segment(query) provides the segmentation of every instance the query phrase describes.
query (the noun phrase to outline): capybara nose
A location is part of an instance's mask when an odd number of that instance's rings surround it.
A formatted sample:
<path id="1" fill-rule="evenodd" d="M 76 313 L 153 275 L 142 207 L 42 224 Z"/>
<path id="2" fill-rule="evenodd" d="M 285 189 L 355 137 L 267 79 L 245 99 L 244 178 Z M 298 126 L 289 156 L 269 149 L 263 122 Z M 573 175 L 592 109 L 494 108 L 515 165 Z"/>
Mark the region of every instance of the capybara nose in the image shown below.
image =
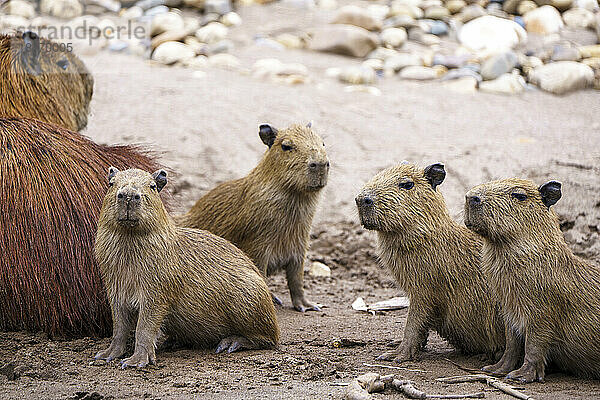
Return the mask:
<path id="1" fill-rule="evenodd" d="M 470 206 L 477 206 L 481 204 L 481 198 L 477 196 L 473 195 L 469 196 L 467 196 L 467 201 Z"/>
<path id="2" fill-rule="evenodd" d="M 325 171 L 323 170 L 328 170 L 329 166 L 329 162 L 319 162 L 313 161 L 309 163 L 309 169 L 314 172 Z"/>
<path id="3" fill-rule="evenodd" d="M 137 203 L 141 200 L 141 196 L 139 192 L 135 190 L 128 188 L 123 188 L 117 192 L 117 198 L 121 201 L 125 201 L 128 203 L 133 202 Z"/>
<path id="4" fill-rule="evenodd" d="M 358 196 L 355 200 L 358 207 L 369 207 L 373 206 L 374 202 L 372 198 L 370 196 L 366 195 L 367 196 Z"/>

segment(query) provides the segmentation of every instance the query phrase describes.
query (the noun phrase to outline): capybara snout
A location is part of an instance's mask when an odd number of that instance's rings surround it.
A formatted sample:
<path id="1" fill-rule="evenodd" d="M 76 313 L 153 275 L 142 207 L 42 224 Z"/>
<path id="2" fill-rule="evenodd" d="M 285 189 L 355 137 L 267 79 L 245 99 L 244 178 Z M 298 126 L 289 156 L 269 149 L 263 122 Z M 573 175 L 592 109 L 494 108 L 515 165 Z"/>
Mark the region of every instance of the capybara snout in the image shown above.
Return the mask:
<path id="1" fill-rule="evenodd" d="M 326 155 L 324 161 L 322 157 L 317 161 L 309 161 L 308 166 L 308 185 L 307 185 L 309 189 L 317 190 L 321 189 L 325 187 L 327 183 L 330 165 Z"/>

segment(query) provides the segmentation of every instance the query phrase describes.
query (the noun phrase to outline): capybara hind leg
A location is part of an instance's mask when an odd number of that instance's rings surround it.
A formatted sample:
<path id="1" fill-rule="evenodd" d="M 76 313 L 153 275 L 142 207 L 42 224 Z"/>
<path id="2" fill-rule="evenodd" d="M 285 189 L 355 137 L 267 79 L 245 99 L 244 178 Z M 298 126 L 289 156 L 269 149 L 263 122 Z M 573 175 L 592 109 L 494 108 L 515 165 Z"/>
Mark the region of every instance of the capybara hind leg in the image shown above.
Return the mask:
<path id="1" fill-rule="evenodd" d="M 226 350 L 230 353 L 243 349 L 253 349 L 257 347 L 246 338 L 239 336 L 231 336 L 221 340 L 219 344 L 216 349 L 216 353 L 220 353 Z"/>
<path id="2" fill-rule="evenodd" d="M 315 304 L 309 301 L 305 298 L 303 284 L 304 273 L 303 268 L 303 260 L 295 261 L 287 265 L 286 272 L 287 281 L 294 309 L 300 312 L 311 311 L 320 311 L 320 308 Z"/>
<path id="3" fill-rule="evenodd" d="M 108 362 L 122 356 L 126 348 L 126 343 L 129 335 L 134 326 L 136 314 L 130 310 L 120 306 L 113 306 L 113 337 L 110 346 L 106 350 L 98 352 L 94 358 L 98 360 L 105 360 Z"/>
<path id="4" fill-rule="evenodd" d="M 136 329 L 136 338 L 134 354 L 121 362 L 122 368 L 131 367 L 143 368 L 149 364 L 155 364 L 156 360 L 155 353 L 156 342 L 160 333 L 160 327 L 166 314 L 165 306 L 153 304 L 145 304 L 140 312 Z"/>
<path id="5" fill-rule="evenodd" d="M 419 307 L 417 303 L 410 306 L 402 343 L 396 350 L 386 352 L 377 358 L 381 360 L 395 361 L 399 362 L 417 359 L 419 357 L 420 351 L 425 345 L 427 340 L 429 330 L 427 326 L 427 313 L 423 311 L 424 306 Z"/>
<path id="6" fill-rule="evenodd" d="M 483 367 L 482 370 L 492 374 L 505 375 L 516 368 L 523 359 L 524 343 L 523 339 L 519 336 L 511 329 L 505 327 L 505 341 L 506 345 L 505 350 L 501 358 L 497 363 Z"/>

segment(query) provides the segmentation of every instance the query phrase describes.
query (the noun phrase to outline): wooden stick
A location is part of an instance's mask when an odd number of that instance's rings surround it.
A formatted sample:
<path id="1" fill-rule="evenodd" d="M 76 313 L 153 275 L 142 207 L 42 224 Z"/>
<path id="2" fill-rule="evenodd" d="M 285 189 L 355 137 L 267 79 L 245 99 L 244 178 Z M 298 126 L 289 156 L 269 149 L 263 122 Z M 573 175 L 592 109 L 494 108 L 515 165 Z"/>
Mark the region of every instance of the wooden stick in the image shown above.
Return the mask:
<path id="1" fill-rule="evenodd" d="M 377 364 L 363 363 L 363 365 L 370 367 L 388 368 L 389 369 L 402 370 L 411 372 L 430 373 L 430 371 L 421 370 L 419 369 L 411 369 L 404 367 L 390 366 L 381 364 Z"/>
<path id="2" fill-rule="evenodd" d="M 407 397 L 411 399 L 457 399 L 480 398 L 484 398 L 486 393 L 481 392 L 466 394 L 433 395 L 428 394 L 414 387 L 414 383 L 410 381 L 394 379 L 391 384 L 392 387 L 402 393 Z"/>
<path id="3" fill-rule="evenodd" d="M 486 384 L 509 395 L 521 400 L 534 400 L 534 398 L 523 393 L 517 390 L 512 386 L 500 381 L 496 378 L 492 377 L 482 374 L 478 374 L 474 375 L 458 376 L 452 377 L 440 378 L 436 379 L 437 381 L 451 384 L 454 383 L 477 382 L 487 383 Z"/>

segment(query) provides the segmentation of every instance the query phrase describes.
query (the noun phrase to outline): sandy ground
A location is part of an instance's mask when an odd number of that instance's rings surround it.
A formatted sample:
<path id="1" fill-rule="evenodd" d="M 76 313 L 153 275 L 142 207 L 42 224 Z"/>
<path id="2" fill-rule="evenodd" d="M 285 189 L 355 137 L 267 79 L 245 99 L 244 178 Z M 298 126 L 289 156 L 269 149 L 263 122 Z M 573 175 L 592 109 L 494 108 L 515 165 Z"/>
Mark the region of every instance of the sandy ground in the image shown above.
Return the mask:
<path id="1" fill-rule="evenodd" d="M 234 52 L 248 69 L 258 58 L 272 57 L 306 64 L 312 74 L 312 83 L 291 86 L 263 81 L 238 72 L 208 69 L 205 78 L 196 78 L 191 70 L 155 66 L 133 56 L 102 53 L 85 59 L 97 79 L 87 135 L 100 143 L 145 143 L 163 154 L 163 162 L 177 173 L 168 186 L 176 196 L 176 210 L 185 210 L 202 194 L 219 182 L 244 175 L 254 166 L 265 149 L 258 137 L 258 124 L 266 121 L 278 126 L 311 121 L 324 137 L 333 167 L 314 226 L 309 259 L 325 261 L 332 269 L 332 278 L 306 278 L 306 288 L 310 298 L 327 306 L 321 312 L 297 313 L 291 310 L 283 276 L 268 278 L 271 289 L 287 303 L 277 311 L 283 338 L 278 350 L 216 355 L 209 351 L 174 349 L 158 352 L 158 365 L 143 371 L 118 369 L 116 365 L 91 362 L 93 354 L 108 345 L 109 339 L 50 340 L 42 334 L 0 333 L 0 364 L 12 361 L 20 378 L 10 381 L 0 374 L 0 399 L 58 398 L 85 399 L 133 398 L 308 399 L 341 398 L 344 388 L 331 384 L 345 382 L 367 371 L 398 374 L 416 381 L 419 388 L 434 394 L 486 391 L 486 399 L 508 398 L 479 384 L 442 385 L 434 378 L 464 374 L 451 361 L 476 369 L 486 364 L 480 357 L 463 357 L 433 333 L 422 360 L 401 365 L 417 371 L 380 369 L 364 366 L 402 336 L 407 311 L 390 312 L 374 316 L 354 312 L 349 305 L 360 295 L 369 303 L 395 296 L 399 293 L 387 271 L 378 266 L 374 249 L 375 237 L 358 226 L 353 200 L 361 185 L 381 169 L 403 160 L 424 164 L 441 161 L 447 166 L 448 177 L 440 188 L 453 215 L 459 220 L 464 194 L 472 186 L 491 179 L 514 176 L 530 178 L 540 183 L 553 178 L 563 182 L 563 198 L 555 207 L 562 219 L 565 236 L 577 253 L 594 262 L 600 261 L 600 91 L 582 91 L 558 98 L 537 91 L 511 97 L 481 93 L 460 95 L 433 83 L 409 83 L 391 77 L 380 81 L 381 96 L 343 91 L 344 86 L 325 77 L 324 69 L 358 62 L 343 57 L 299 51 L 282 52 L 254 44 L 247 27 L 235 30 L 237 48 Z M 308 12 L 272 6 L 241 8 L 244 25 L 264 33 L 315 26 L 323 17 Z M 600 398 L 600 384 L 552 372 L 545 383 L 524 385 L 523 392 L 537 399 Z M 337 339 L 349 339 L 351 346 L 334 347 Z M 395 393 L 375 395 L 379 399 L 403 398 Z"/>

